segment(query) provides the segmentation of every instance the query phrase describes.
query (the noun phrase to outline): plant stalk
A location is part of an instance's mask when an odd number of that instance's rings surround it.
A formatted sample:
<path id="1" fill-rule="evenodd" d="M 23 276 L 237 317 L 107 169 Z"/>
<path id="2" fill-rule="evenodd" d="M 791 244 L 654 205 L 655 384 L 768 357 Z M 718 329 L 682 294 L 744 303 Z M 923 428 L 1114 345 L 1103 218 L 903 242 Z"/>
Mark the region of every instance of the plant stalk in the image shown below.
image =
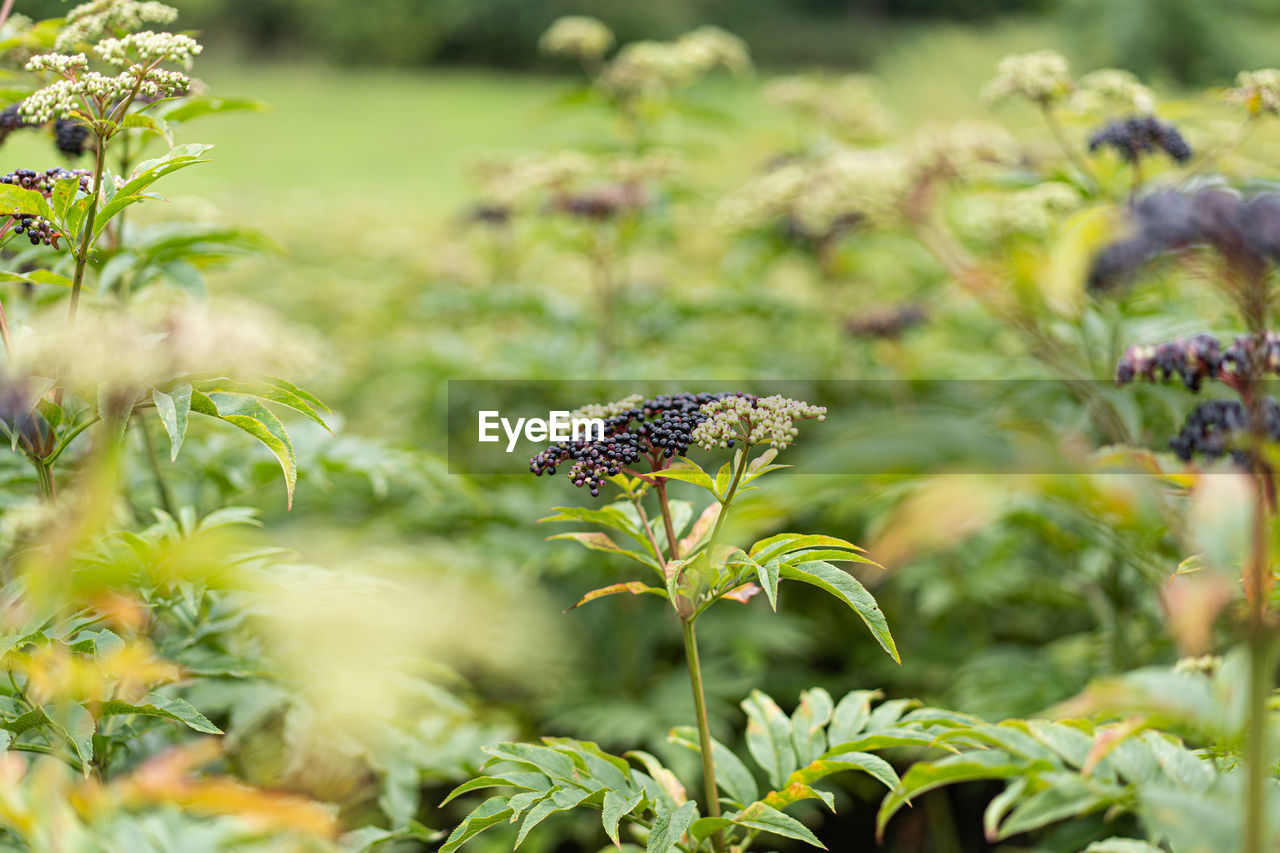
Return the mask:
<path id="1" fill-rule="evenodd" d="M 700 664 L 693 618 L 682 619 L 682 625 L 686 657 L 693 695 L 704 778 L 705 802 L 708 817 L 720 817 L 721 813 L 715 771 L 715 767 Z M 725 849 L 722 833 L 718 829 L 712 836 L 713 847 L 717 853 L 722 853 Z"/>
<path id="2" fill-rule="evenodd" d="M 79 300 L 94 232 L 96 216 L 101 192 L 102 178 L 105 170 L 106 138 L 98 136 L 92 195 L 86 213 L 83 232 L 79 248 L 75 256 L 76 262 L 69 308 L 68 325 L 73 326 L 77 316 Z"/>
<path id="3" fill-rule="evenodd" d="M 666 485 L 665 478 L 657 478 L 655 488 L 658 495 L 660 508 L 664 523 L 668 544 L 668 560 L 673 561 L 679 559 L 679 543 L 676 536 L 666 492 Z"/>

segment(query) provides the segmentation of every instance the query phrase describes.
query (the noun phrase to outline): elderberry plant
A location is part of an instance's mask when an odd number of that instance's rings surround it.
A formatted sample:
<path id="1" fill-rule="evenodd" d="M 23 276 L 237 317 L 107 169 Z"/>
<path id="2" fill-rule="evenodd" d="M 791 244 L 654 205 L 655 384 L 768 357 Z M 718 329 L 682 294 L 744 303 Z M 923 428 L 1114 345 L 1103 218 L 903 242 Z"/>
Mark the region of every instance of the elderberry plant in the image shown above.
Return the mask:
<path id="1" fill-rule="evenodd" d="M 891 788 L 898 783 L 892 767 L 867 750 L 921 741 L 937 718 L 925 713 L 904 715 L 907 705 L 890 702 L 871 712 L 872 691 L 855 691 L 836 704 L 825 690 L 806 691 L 790 720 L 769 697 L 757 692 L 742 704 L 750 720 L 746 738 L 751 755 L 763 768 L 774 790 L 762 795 L 748 766 L 710 736 L 695 625 L 712 606 L 724 599 L 745 603 L 762 591 L 776 610 L 780 581 L 791 580 L 816 586 L 850 606 L 892 658 L 899 657 L 884 616 L 870 593 L 835 561 L 875 565 L 854 543 L 822 534 L 780 533 L 743 548 L 722 541 L 722 527 L 739 495 L 758 487 L 755 481 L 781 467 L 774 460 L 796 440 L 802 422 L 825 419 L 826 409 L 788 398 L 733 392 L 638 397 L 581 408 L 575 415 L 604 419 L 604 434 L 550 445 L 529 462 L 534 475 L 555 474 L 563 467 L 570 481 L 598 496 L 607 483 L 618 490 L 620 498 L 600 508 L 561 507 L 543 522 L 586 522 L 600 529 L 554 535 L 590 549 L 623 556 L 650 569 L 651 578 L 612 584 L 586 593 L 573 607 L 618 594 L 649 595 L 666 600 L 681 628 L 697 726 L 676 728 L 670 738 L 701 755 L 704 795 L 700 803 L 689 798 L 676 776 L 645 751 L 610 756 L 593 743 L 546 737 L 541 745 L 510 743 L 491 748 L 483 775 L 458 787 L 448 799 L 485 787 L 511 790 L 483 801 L 450 835 L 441 850 L 449 853 L 489 827 L 522 819 L 516 844 L 549 815 L 580 807 L 600 809 L 604 833 L 620 845 L 619 823 L 629 823 L 651 852 L 750 850 L 762 832 L 823 846 L 810 830 L 781 809 L 803 799 L 820 799 L 832 806 L 831 795 L 813 787 L 819 780 L 846 770 L 864 771 Z M 667 494 L 674 482 L 695 485 L 712 498 L 702 511 Z M 694 447 L 732 454 L 714 475 L 684 454 Z"/>

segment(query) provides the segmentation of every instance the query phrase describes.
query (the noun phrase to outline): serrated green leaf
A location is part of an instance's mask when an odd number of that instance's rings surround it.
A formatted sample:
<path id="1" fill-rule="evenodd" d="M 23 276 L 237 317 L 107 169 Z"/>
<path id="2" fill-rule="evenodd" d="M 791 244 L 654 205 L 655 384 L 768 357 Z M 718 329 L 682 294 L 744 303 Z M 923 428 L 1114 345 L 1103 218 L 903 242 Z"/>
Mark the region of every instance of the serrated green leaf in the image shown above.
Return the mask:
<path id="1" fill-rule="evenodd" d="M 689 829 L 697 815 L 697 807 L 693 801 L 687 801 L 673 811 L 664 805 L 658 805 L 656 809 L 656 817 L 651 829 L 646 847 L 646 853 L 669 853 L 680 841 L 683 836 Z"/>
<path id="2" fill-rule="evenodd" d="M 0 215 L 18 214 L 37 215 L 42 216 L 50 220 L 56 220 L 55 213 L 43 195 L 37 191 L 23 188 L 10 184 L 0 184 Z"/>
<path id="3" fill-rule="evenodd" d="M 822 849 L 828 849 L 813 834 L 810 830 L 796 819 L 761 802 L 756 802 L 731 817 L 734 823 L 748 828 L 802 841 Z"/>
<path id="4" fill-rule="evenodd" d="M 170 393 L 153 388 L 152 397 L 159 418 L 170 440 L 171 448 L 171 462 L 176 460 L 185 437 L 192 398 L 192 386 L 188 384 L 176 386 Z"/>
<path id="5" fill-rule="evenodd" d="M 99 707 L 98 716 L 131 715 L 158 717 L 181 722 L 193 730 L 209 734 L 222 734 L 223 732 L 188 702 L 179 698 L 171 698 L 152 692 L 146 698 L 146 703 L 134 704 L 116 700 L 105 701 Z"/>
<path id="6" fill-rule="evenodd" d="M 1077 775 L 1062 773 L 1054 775 L 1048 787 L 1033 794 L 1018 804 L 1000 826 L 997 840 L 1003 840 L 1018 834 L 1031 831 L 1068 818 L 1078 817 L 1101 810 L 1112 804 L 1113 798 L 1092 788 Z"/>
<path id="7" fill-rule="evenodd" d="M 272 452 L 280 463 L 284 472 L 287 491 L 287 504 L 291 508 L 297 476 L 297 464 L 292 444 L 287 432 L 277 418 L 257 400 L 252 397 L 220 392 L 206 394 L 193 390 L 191 405 L 191 410 L 224 420 L 256 438 Z"/>
<path id="8" fill-rule="evenodd" d="M 895 790 L 884 798 L 877 816 L 877 836 L 882 836 L 884 828 L 893 815 L 913 797 L 946 785 L 970 781 L 1016 778 L 1028 772 L 1028 764 L 999 751 L 992 750 L 984 752 L 972 752 L 950 756 L 934 761 L 916 763 L 908 770 Z"/>
<path id="9" fill-rule="evenodd" d="M 575 541 L 589 549 L 618 554 L 625 556 L 648 567 L 657 570 L 659 566 L 655 559 L 648 554 L 635 551 L 622 547 L 612 540 L 606 533 L 599 531 L 586 531 L 557 534 L 546 537 L 547 541 L 562 540 Z"/>
<path id="10" fill-rule="evenodd" d="M 710 476 L 699 465 L 681 456 L 681 465 L 654 472 L 649 476 L 657 478 L 677 480 L 694 484 L 703 488 L 715 494 L 716 490 L 715 483 Z"/>
<path id="11" fill-rule="evenodd" d="M 792 717 L 792 738 L 798 763 L 804 765 L 816 760 L 827 749 L 825 728 L 832 715 L 834 704 L 830 694 L 821 687 L 801 692 L 799 704 Z"/>
<path id="12" fill-rule="evenodd" d="M 857 690 L 846 694 L 835 707 L 828 730 L 828 739 L 832 749 L 850 740 L 863 731 L 870 716 L 870 706 L 873 699 L 881 698 L 883 694 L 878 690 Z"/>
<path id="13" fill-rule="evenodd" d="M 1095 842 L 1085 848 L 1084 853 L 1165 853 L 1160 847 L 1143 840 L 1118 837 L 1113 837 Z"/>
<path id="14" fill-rule="evenodd" d="M 799 782 L 810 785 L 830 775 L 851 770 L 865 772 L 893 791 L 900 783 L 899 776 L 888 762 L 878 756 L 863 752 L 849 752 L 827 757 L 816 759 L 792 774 L 787 783 Z"/>
<path id="15" fill-rule="evenodd" d="M 507 804 L 507 797 L 496 796 L 487 800 L 474 810 L 467 817 L 450 835 L 440 848 L 439 853 L 452 853 L 467 841 L 489 828 L 507 820 L 512 811 Z"/>
<path id="16" fill-rule="evenodd" d="M 740 704 L 748 717 L 748 725 L 745 736 L 749 752 L 755 760 L 765 771 L 773 788 L 780 788 L 798 765 L 792 742 L 790 721 L 771 698 L 759 690 L 753 690 L 749 697 Z"/>
<path id="17" fill-rule="evenodd" d="M 513 849 L 518 849 L 530 830 L 552 814 L 570 809 L 578 805 L 589 796 L 592 792 L 578 788 L 564 788 L 562 789 L 553 789 L 550 795 L 533 806 L 525 817 L 521 824 Z"/>
<path id="18" fill-rule="evenodd" d="M 712 743 L 712 754 L 716 767 L 716 777 L 718 786 L 736 803 L 744 805 L 758 799 L 758 789 L 756 780 L 747 767 L 733 752 L 713 738 Z M 701 752 L 697 734 L 694 728 L 686 726 L 672 728 L 668 740 L 698 753 Z"/>
<path id="19" fill-rule="evenodd" d="M 825 590 L 843 601 L 859 615 L 883 649 L 900 665 L 901 660 L 883 613 L 873 597 L 862 584 L 846 572 L 825 562 L 815 562 L 781 566 L 780 578 L 805 582 Z"/>
<path id="20" fill-rule="evenodd" d="M 627 797 L 616 791 L 608 791 L 605 796 L 602 811 L 602 825 L 607 835 L 616 847 L 621 848 L 618 830 L 621 819 L 632 812 L 644 798 L 642 791 L 636 791 Z"/>
<path id="21" fill-rule="evenodd" d="M 509 776 L 479 776 L 465 782 L 453 789 L 439 805 L 441 808 L 459 796 L 474 790 L 478 790 L 495 787 L 511 787 L 529 790 L 540 790 L 531 784 L 513 782 Z M 542 775 L 540 774 L 527 774 L 531 775 Z"/>

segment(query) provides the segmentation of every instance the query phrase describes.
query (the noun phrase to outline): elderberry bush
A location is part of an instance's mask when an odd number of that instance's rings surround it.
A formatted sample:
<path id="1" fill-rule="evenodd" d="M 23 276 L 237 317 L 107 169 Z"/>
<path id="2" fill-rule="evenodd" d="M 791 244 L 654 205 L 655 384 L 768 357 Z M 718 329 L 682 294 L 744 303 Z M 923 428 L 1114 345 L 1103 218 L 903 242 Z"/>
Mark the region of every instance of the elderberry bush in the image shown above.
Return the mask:
<path id="1" fill-rule="evenodd" d="M 1162 151 L 1179 164 L 1191 159 L 1193 151 L 1183 136 L 1173 125 L 1162 122 L 1150 115 L 1136 115 L 1108 123 L 1096 131 L 1089 140 L 1089 150 L 1095 152 L 1104 147 L 1113 149 L 1128 162 L 1136 163 L 1144 156 Z"/>
<path id="2" fill-rule="evenodd" d="M 642 400 L 638 394 L 610 404 L 586 406 L 572 413 L 573 418 L 602 418 L 605 424 L 604 437 L 554 443 L 530 459 L 530 471 L 539 476 L 545 473 L 554 476 L 561 464 L 569 463 L 569 478 L 575 486 L 589 488 L 591 496 L 597 497 L 606 477 L 619 475 L 624 469 L 647 459 L 654 470 L 662 468 L 662 460 L 685 454 L 694 442 L 693 431 L 709 418 L 702 406 L 732 396 L 754 401 L 756 397 L 738 392 L 720 393 L 681 393 Z"/>
<path id="3" fill-rule="evenodd" d="M 80 157 L 84 153 L 86 143 L 90 135 L 90 128 L 81 122 L 68 118 L 59 118 L 54 123 L 55 147 L 61 152 L 73 158 Z"/>
<path id="4" fill-rule="evenodd" d="M 1236 266 L 1263 267 L 1280 262 L 1280 192 L 1262 192 L 1247 197 L 1235 191 L 1219 188 L 1210 188 L 1192 192 L 1162 190 L 1139 198 L 1131 207 L 1129 213 L 1133 228 L 1132 236 L 1112 242 L 1095 257 L 1089 279 L 1090 288 L 1106 289 L 1130 280 L 1140 267 L 1160 254 L 1198 247 L 1210 247 Z"/>
<path id="5" fill-rule="evenodd" d="M 1239 446 L 1249 429 L 1250 410 L 1239 400 L 1205 400 L 1189 414 L 1178 434 L 1169 440 L 1169 447 L 1182 461 L 1190 461 L 1195 455 L 1214 460 L 1229 454 L 1234 462 L 1241 467 L 1250 467 L 1251 454 Z M 1260 411 L 1264 434 L 1270 442 L 1280 441 L 1280 406 L 1272 397 L 1261 400 Z"/>
<path id="6" fill-rule="evenodd" d="M 1178 377 L 1189 390 L 1199 391 L 1205 381 L 1219 380 L 1228 382 L 1254 375 L 1272 374 L 1280 375 L 1280 332 L 1266 332 L 1261 340 L 1252 335 L 1240 335 L 1224 349 L 1217 338 L 1208 334 L 1201 334 L 1152 346 L 1137 345 L 1129 347 L 1117 365 L 1115 378 L 1118 385 L 1123 385 L 1138 379 L 1159 382 Z"/>

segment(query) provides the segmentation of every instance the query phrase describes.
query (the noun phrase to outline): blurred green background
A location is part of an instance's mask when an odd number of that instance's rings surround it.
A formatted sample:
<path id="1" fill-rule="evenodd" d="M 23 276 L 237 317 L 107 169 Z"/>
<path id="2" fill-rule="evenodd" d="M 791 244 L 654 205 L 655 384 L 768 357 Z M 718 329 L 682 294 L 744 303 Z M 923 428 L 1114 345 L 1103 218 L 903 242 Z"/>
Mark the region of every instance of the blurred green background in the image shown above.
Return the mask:
<path id="1" fill-rule="evenodd" d="M 965 298 L 943 290 L 946 273 L 909 240 L 875 236 L 853 247 L 851 280 L 822 283 L 794 266 L 764 273 L 758 259 L 728 250 L 704 220 L 677 221 L 680 258 L 665 258 L 661 239 L 645 248 L 630 296 L 628 337 L 610 370 L 590 361 L 594 340 L 581 265 L 534 232 L 516 278 L 488 280 L 473 272 L 486 247 L 461 218 L 476 195 L 466 173 L 478 156 L 501 149 L 592 148 L 614 132 L 609 115 L 565 105 L 563 94 L 584 80 L 536 54 L 538 34 L 559 14 L 586 12 L 608 22 L 620 40 L 669 37 L 710 22 L 743 36 L 759 69 L 754 79 L 709 78 L 688 94 L 713 120 L 672 122 L 663 141 L 692 155 L 691 206 L 705 210 L 793 140 L 787 118 L 761 98 L 761 85 L 773 71 L 830 67 L 871 72 L 904 131 L 929 120 L 990 115 L 977 94 L 1002 55 L 1045 48 L 1063 50 L 1077 72 L 1112 65 L 1130 68 L 1178 100 L 1229 84 L 1236 70 L 1276 63 L 1280 18 L 1264 0 L 1206 3 L 1199 0 L 646 0 L 192 0 L 180 4 L 182 26 L 205 31 L 208 46 L 196 72 L 218 94 L 252 96 L 270 105 L 264 112 L 230 114 L 190 128 L 188 141 L 213 142 L 212 163 L 175 175 L 166 192 L 178 208 L 196 196 L 213 201 L 219 217 L 261 229 L 281 244 L 279 257 L 250 260 L 209 277 L 214 299 L 247 298 L 274 307 L 325 353 L 307 385 L 334 406 L 342 426 L 336 445 L 297 425 L 302 474 L 294 510 L 286 516 L 274 462 L 263 457 L 261 476 L 233 484 L 239 501 L 262 506 L 279 537 L 318 563 L 414 575 L 430 598 L 466 588 L 480 634 L 494 612 L 521 611 L 522 644 L 545 653 L 516 665 L 501 652 L 456 656 L 457 689 L 481 719 L 524 737 L 545 733 L 592 738 L 613 749 L 645 746 L 681 762 L 663 738 L 669 726 L 688 722 L 692 704 L 667 614 L 636 601 L 559 615 L 583 590 L 627 577 L 622 566 L 579 554 L 531 524 L 551 506 L 586 496 L 545 480 L 475 481 L 443 473 L 443 395 L 448 378 L 655 377 L 697 380 L 716 391 L 740 378 L 925 377 L 1039 375 L 1023 344 Z M 1077 692 L 1092 676 L 1174 658 L 1149 581 L 1134 565 L 1177 565 L 1161 525 L 1115 530 L 1077 495 L 1038 495 L 986 483 L 1001 503 L 977 534 L 902 557 L 877 591 L 904 653 L 902 669 L 884 659 L 838 606 L 797 589 L 775 617 L 761 601 L 716 617 L 705 634 L 709 689 L 717 734 L 729 741 L 742 726 L 736 703 L 755 685 L 789 705 L 803 686 L 875 687 L 995 718 L 1033 713 Z M 908 488 L 897 478 L 787 477 L 744 510 L 743 535 L 792 527 L 871 541 Z M 837 320 L 872 302 L 904 297 L 929 299 L 939 321 L 903 347 L 850 340 Z M 976 791 L 930 799 L 891 850 L 971 850 Z M 1118 308 L 1154 337 L 1171 302 L 1199 324 L 1203 299 L 1172 288 Z M 821 471 L 822 453 L 875 452 L 878 435 L 862 425 L 827 424 L 806 461 Z M 531 841 L 530 850 L 588 850 L 595 830 L 566 824 Z M 199 499 L 199 482 L 229 469 L 212 440 L 179 487 Z M 863 804 L 840 812 L 851 838 L 865 839 L 874 790 Z M 47 141 L 16 138 L 6 147 L 15 162 L 48 159 Z M 425 801 L 433 805 L 475 751 L 467 741 Z M 997 117 L 1010 128 L 1032 126 L 1033 110 L 1012 106 Z M 46 0 L 18 6 L 32 16 L 60 14 L 65 4 Z M 1117 353 L 1101 347 L 1091 368 L 1105 378 Z M 1069 423 L 1079 408 L 1058 398 L 1053 423 Z M 428 816 L 433 826 L 447 826 L 462 814 L 458 807 Z M 376 437 L 401 455 L 363 447 Z"/>

